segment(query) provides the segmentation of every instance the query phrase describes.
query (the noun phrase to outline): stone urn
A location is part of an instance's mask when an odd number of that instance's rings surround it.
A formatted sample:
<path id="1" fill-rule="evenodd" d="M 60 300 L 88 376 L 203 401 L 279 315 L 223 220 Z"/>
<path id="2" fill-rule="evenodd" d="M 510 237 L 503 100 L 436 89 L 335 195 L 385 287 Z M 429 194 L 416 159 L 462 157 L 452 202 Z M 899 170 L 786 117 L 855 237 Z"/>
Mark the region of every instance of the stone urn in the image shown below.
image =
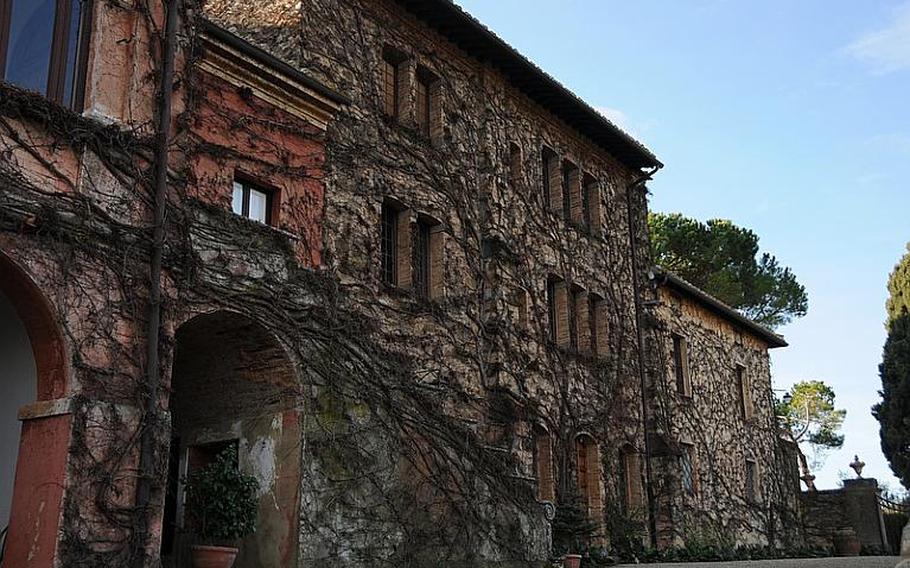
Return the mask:
<path id="1" fill-rule="evenodd" d="M 192 563 L 194 568 L 232 568 L 239 549 L 231 547 L 202 545 L 193 545 L 191 551 Z"/>
<path id="2" fill-rule="evenodd" d="M 853 529 L 842 529 L 835 532 L 833 536 L 833 543 L 836 556 L 859 556 L 861 548 L 861 542 Z"/>
<path id="3" fill-rule="evenodd" d="M 563 568 L 580 568 L 581 564 L 582 556 L 575 554 L 566 554 L 563 558 Z"/>

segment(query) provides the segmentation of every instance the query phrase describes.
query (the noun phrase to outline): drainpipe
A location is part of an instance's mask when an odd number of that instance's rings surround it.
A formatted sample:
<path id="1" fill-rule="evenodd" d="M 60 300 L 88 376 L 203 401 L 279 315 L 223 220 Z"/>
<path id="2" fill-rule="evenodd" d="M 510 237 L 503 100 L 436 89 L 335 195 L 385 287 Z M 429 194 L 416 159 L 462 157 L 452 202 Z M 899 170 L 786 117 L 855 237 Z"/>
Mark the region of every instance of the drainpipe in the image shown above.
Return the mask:
<path id="1" fill-rule="evenodd" d="M 161 315 L 161 285 L 162 261 L 165 238 L 165 222 L 167 203 L 167 172 L 175 63 L 177 23 L 179 0 L 164 0 L 166 13 L 165 35 L 162 48 L 162 68 L 158 104 L 154 178 L 155 183 L 153 235 L 150 265 L 148 325 L 147 330 L 146 388 L 141 426 L 136 503 L 137 521 L 134 536 L 133 567 L 140 568 L 145 565 L 147 547 L 150 534 L 149 520 L 152 479 L 155 469 L 154 437 L 159 418 L 158 399 L 160 375 L 159 342 Z"/>
<path id="2" fill-rule="evenodd" d="M 632 198 L 633 191 L 642 186 L 646 182 L 652 179 L 653 176 L 663 165 L 659 164 L 635 180 L 626 188 L 627 210 L 627 219 L 629 230 L 629 242 L 631 254 L 631 261 L 637 335 L 637 344 L 639 377 L 641 393 L 642 417 L 644 436 L 646 490 L 648 505 L 648 518 L 651 548 L 657 548 L 656 502 L 652 484 L 651 451 L 647 422 L 648 408 L 646 393 L 647 385 L 645 367 L 643 322 L 642 313 L 641 284 L 639 280 L 638 249 L 636 244 L 635 215 L 633 211 Z"/>

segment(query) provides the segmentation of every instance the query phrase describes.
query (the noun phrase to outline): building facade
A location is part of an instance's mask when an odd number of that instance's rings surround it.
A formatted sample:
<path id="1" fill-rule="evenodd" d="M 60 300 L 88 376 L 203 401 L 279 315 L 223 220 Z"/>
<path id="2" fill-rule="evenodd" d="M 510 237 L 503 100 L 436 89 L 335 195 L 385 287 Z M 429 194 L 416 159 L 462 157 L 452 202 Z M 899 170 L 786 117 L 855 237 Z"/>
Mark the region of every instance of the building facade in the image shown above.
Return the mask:
<path id="1" fill-rule="evenodd" d="M 186 1 L 178 11 L 129 2 L 12 0 L 0 34 L 0 145 L 0 315 L 3 319 L 2 360 L 13 361 L 0 414 L 5 430 L 0 477 L 0 523 L 7 526 L 2 566 L 145 565 L 186 566 L 194 515 L 185 498 L 184 479 L 230 445 L 237 450 L 239 467 L 260 481 L 258 530 L 243 541 L 236 566 L 374 565 L 539 565 L 566 549 L 609 548 L 617 517 L 636 522 L 642 542 L 678 543 L 700 512 L 717 509 L 744 526 L 766 520 L 751 501 L 729 508 L 730 494 L 693 503 L 669 489 L 680 462 L 672 452 L 650 460 L 657 439 L 685 441 L 699 432 L 684 407 L 656 403 L 653 394 L 671 379 L 658 350 L 669 329 L 702 329 L 711 321 L 662 310 L 655 319 L 641 303 L 649 291 L 646 180 L 662 164 L 647 150 L 447 0 Z M 774 456 L 765 337 L 733 332 L 753 384 L 757 455 L 729 454 L 736 462 L 699 484 L 736 483 L 751 458 L 758 503 L 775 504 L 778 495 L 763 487 Z M 585 517 L 583 537 L 571 540 L 560 527 L 573 509 Z M 705 397 L 710 419 L 729 418 L 729 406 Z M 706 464 L 727 445 L 697 446 Z M 763 538 L 739 530 L 744 543 Z"/>
<path id="2" fill-rule="evenodd" d="M 658 332 L 651 355 L 658 368 L 652 373 L 649 391 L 651 450 L 657 527 L 661 546 L 682 545 L 689 541 L 723 545 L 797 545 L 802 541 L 799 526 L 799 500 L 800 490 L 795 447 L 781 435 L 771 383 L 769 350 L 788 345 L 780 336 L 746 318 L 669 271 L 657 267 L 651 270 L 655 304 L 651 309 L 651 323 Z"/>

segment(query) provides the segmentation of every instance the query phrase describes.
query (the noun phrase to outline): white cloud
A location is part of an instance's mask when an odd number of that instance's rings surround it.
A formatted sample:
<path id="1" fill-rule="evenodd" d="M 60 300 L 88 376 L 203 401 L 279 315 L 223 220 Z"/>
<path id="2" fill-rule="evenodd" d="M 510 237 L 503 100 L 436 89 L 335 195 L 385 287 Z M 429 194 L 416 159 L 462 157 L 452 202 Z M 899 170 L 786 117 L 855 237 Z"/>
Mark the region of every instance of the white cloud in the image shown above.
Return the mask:
<path id="1" fill-rule="evenodd" d="M 629 123 L 629 118 L 623 111 L 610 107 L 600 106 L 595 108 L 595 110 L 615 124 L 618 127 L 631 134 L 632 132 Z"/>
<path id="2" fill-rule="evenodd" d="M 892 19 L 886 26 L 878 30 L 867 33 L 848 45 L 845 50 L 848 54 L 870 66 L 875 73 L 882 74 L 910 68 L 910 0 L 894 10 Z"/>

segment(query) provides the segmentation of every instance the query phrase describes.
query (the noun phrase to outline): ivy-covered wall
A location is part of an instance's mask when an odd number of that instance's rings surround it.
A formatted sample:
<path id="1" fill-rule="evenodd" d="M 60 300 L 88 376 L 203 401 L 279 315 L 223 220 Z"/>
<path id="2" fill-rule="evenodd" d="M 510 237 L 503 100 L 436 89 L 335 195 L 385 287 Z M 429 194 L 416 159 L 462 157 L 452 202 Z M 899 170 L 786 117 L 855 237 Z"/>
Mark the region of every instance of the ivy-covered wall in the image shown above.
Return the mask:
<path id="1" fill-rule="evenodd" d="M 792 545 L 801 543 L 798 525 L 799 483 L 795 455 L 780 435 L 774 407 L 770 370 L 769 340 L 707 305 L 702 299 L 665 283 L 658 283 L 655 292 L 657 304 L 649 318 L 658 335 L 652 351 L 658 367 L 653 374 L 650 401 L 657 447 L 654 452 L 654 490 L 658 500 L 659 538 L 666 546 L 708 542 L 721 545 Z M 692 462 L 693 488 L 689 491 L 684 483 L 683 460 Z M 679 383 L 678 365 L 685 367 L 684 386 Z M 674 348 L 683 350 L 677 359 Z"/>

